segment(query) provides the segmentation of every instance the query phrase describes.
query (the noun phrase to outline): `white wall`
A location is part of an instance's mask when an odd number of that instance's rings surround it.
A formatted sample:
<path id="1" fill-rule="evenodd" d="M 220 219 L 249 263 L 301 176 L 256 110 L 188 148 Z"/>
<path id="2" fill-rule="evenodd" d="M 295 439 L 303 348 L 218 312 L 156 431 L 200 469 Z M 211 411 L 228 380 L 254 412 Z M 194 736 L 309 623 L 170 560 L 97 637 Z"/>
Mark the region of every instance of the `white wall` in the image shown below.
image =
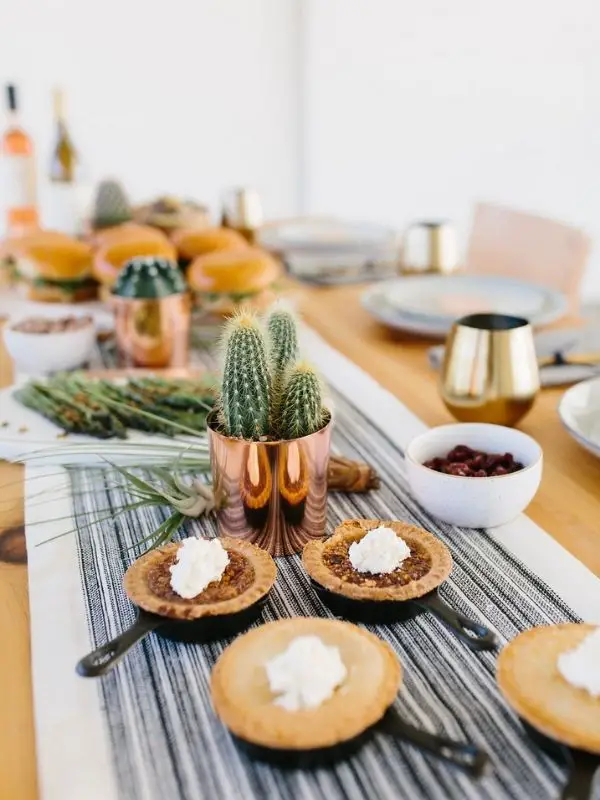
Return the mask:
<path id="1" fill-rule="evenodd" d="M 465 242 L 473 202 L 482 198 L 554 217 L 584 228 L 600 243 L 600 2 L 594 0 L 509 0 L 499 3 L 471 0 L 157 0 L 0 0 L 0 79 L 19 83 L 26 122 L 40 149 L 40 167 L 46 167 L 52 136 L 50 88 L 57 82 L 66 88 L 71 131 L 94 181 L 110 174 L 120 176 L 136 201 L 164 192 L 194 196 L 216 207 L 221 191 L 230 185 L 249 184 L 261 191 L 269 217 L 319 211 L 387 222 L 401 228 L 418 217 L 447 217 L 456 220 Z M 597 247 L 586 283 L 586 292 L 600 296 L 600 251 Z"/>
<path id="2" fill-rule="evenodd" d="M 465 241 L 473 202 L 480 198 L 532 211 L 583 227 L 600 244 L 600 3 L 596 0 L 506 0 L 502 3 L 477 0 L 308 0 L 306 47 L 306 198 L 309 211 L 335 211 L 350 217 L 386 221 L 401 228 L 417 218 L 455 218 Z M 593 254 L 586 292 L 600 295 L 600 245 Z"/>
<path id="3" fill-rule="evenodd" d="M 141 200 L 163 193 L 181 194 L 217 205 L 222 190 L 235 185 L 252 185 L 261 193 L 268 215 L 288 215 L 296 210 L 298 183 L 298 138 L 301 132 L 296 102 L 295 0 L 101 0 L 0 0 L 0 80 L 18 83 L 26 126 L 38 145 L 40 171 L 46 169 L 53 135 L 51 89 L 57 83 L 65 88 L 70 129 L 93 180 L 115 175 L 121 177 L 134 199 Z"/>

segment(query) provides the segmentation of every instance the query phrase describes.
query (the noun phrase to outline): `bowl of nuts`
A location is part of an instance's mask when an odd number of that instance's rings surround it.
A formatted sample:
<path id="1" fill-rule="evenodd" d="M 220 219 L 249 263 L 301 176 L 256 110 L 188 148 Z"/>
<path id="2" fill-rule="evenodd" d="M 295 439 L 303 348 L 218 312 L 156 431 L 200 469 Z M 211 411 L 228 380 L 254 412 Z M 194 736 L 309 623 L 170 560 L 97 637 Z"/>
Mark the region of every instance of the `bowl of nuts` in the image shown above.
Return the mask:
<path id="1" fill-rule="evenodd" d="M 31 316 L 10 320 L 3 329 L 4 344 L 18 372 L 30 375 L 43 375 L 76 368 L 88 361 L 96 345 L 96 327 L 92 316 L 85 314 L 54 314 L 50 312 L 42 316 Z"/>
<path id="2" fill-rule="evenodd" d="M 533 438 L 518 430 L 494 424 L 466 423 L 445 425 L 433 428 L 414 438 L 409 444 L 406 451 L 407 478 L 413 495 L 423 508 L 441 521 L 458 526 L 472 528 L 485 528 L 496 527 L 512 521 L 528 506 L 539 488 L 542 474 L 543 454 L 540 446 Z"/>

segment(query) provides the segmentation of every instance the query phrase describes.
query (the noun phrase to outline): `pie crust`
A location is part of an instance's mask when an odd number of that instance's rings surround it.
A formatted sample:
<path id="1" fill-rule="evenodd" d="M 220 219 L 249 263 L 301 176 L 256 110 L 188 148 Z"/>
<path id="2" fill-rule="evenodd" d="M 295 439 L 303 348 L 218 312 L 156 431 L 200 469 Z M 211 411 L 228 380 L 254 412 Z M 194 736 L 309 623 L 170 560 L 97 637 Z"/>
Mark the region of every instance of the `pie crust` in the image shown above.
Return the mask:
<path id="1" fill-rule="evenodd" d="M 303 564 L 310 577 L 323 587 L 335 593 L 358 600 L 388 601 L 401 601 L 421 597 L 438 587 L 450 574 L 452 567 L 452 558 L 449 550 L 443 543 L 429 532 L 401 521 L 392 521 L 355 519 L 344 521 L 328 539 L 310 542 L 305 545 L 302 556 Z M 324 560 L 328 548 L 345 541 L 349 542 L 358 541 L 370 530 L 380 526 L 385 526 L 393 529 L 406 543 L 412 549 L 416 546 L 430 558 L 430 568 L 423 576 L 404 585 L 377 586 L 377 576 L 368 576 L 363 583 L 353 583 L 336 574 Z"/>
<path id="2" fill-rule="evenodd" d="M 210 584 L 204 592 L 190 600 L 177 597 L 172 593 L 167 597 L 157 594 L 152 588 L 156 571 L 162 568 L 165 561 L 172 562 L 180 543 L 171 543 L 147 553 L 133 563 L 124 575 L 123 582 L 126 593 L 135 604 L 147 611 L 173 619 L 188 620 L 220 615 L 234 614 L 249 607 L 268 594 L 276 579 L 277 571 L 275 563 L 267 552 L 245 541 L 224 537 L 219 540 L 228 553 L 239 555 L 235 562 L 244 564 L 245 576 L 242 572 L 244 588 L 233 596 L 231 590 L 226 592 L 227 598 L 206 602 L 205 594 L 212 588 L 214 593 L 214 585 Z"/>
<path id="3" fill-rule="evenodd" d="M 237 638 L 223 653 L 214 667 L 211 678 L 211 689 L 214 711 L 230 731 L 246 742 L 273 749 L 294 750 L 309 750 L 331 746 L 353 739 L 379 721 L 394 701 L 402 680 L 402 668 L 396 656 L 388 645 L 369 632 L 347 622 L 318 618 L 299 617 L 267 623 Z M 335 690 L 334 695 L 316 708 L 297 711 L 288 711 L 274 704 L 264 665 L 270 659 L 285 650 L 294 638 L 307 635 L 316 635 L 327 645 L 337 646 L 349 674 L 344 683 Z"/>
<path id="4" fill-rule="evenodd" d="M 585 690 L 570 685 L 558 671 L 557 662 L 559 654 L 572 649 L 597 627 L 589 624 L 568 623 L 534 628 L 520 634 L 507 645 L 500 654 L 497 665 L 497 680 L 501 691 L 508 702 L 525 721 L 547 736 L 569 746 L 600 755 L 600 697 L 594 698 Z"/>

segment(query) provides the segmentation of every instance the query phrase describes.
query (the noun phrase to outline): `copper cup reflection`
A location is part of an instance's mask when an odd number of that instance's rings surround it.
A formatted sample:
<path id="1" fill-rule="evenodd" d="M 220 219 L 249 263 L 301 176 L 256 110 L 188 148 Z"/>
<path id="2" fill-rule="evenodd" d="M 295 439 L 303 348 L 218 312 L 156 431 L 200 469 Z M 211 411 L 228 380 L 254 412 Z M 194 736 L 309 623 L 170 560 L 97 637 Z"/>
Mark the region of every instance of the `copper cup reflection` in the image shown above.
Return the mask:
<path id="1" fill-rule="evenodd" d="M 143 299 L 131 299 L 112 295 L 111 299 L 115 320 L 115 332 L 118 354 L 119 366 L 152 367 L 158 368 L 187 366 L 189 358 L 189 348 L 191 305 L 190 297 L 186 294 L 175 294 L 163 298 Z"/>
<path id="2" fill-rule="evenodd" d="M 275 557 L 289 555 L 300 551 L 309 540 L 322 538 L 325 534 L 327 498 L 327 482 L 332 422 L 314 434 L 293 441 L 251 442 L 227 437 L 219 432 L 217 418 L 213 411 L 208 420 L 213 484 L 218 505 L 218 523 L 219 535 L 245 539 L 266 550 Z"/>
<path id="3" fill-rule="evenodd" d="M 483 313 L 466 316 L 455 323 L 447 341 L 441 377 L 441 395 L 446 406 L 458 421 L 492 423 L 511 426 L 517 423 L 531 408 L 539 390 L 539 371 L 531 327 L 526 319 L 501 314 Z"/>

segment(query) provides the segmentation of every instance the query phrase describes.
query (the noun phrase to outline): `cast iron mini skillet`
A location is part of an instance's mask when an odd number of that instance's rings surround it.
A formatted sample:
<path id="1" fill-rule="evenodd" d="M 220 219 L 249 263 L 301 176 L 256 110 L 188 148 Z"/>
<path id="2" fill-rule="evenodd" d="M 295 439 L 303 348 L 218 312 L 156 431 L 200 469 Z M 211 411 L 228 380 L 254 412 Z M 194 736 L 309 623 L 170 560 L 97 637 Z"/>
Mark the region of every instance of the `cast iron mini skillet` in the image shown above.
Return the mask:
<path id="1" fill-rule="evenodd" d="M 495 649 L 498 643 L 495 634 L 476 620 L 472 620 L 447 605 L 438 594 L 438 589 L 452 571 L 452 556 L 445 544 L 431 533 L 401 521 L 361 520 L 347 520 L 338 526 L 328 539 L 311 541 L 305 545 L 302 556 L 303 565 L 311 580 L 311 584 L 322 601 L 335 615 L 349 620 L 372 624 L 389 624 L 404 620 L 423 612 L 431 612 L 444 622 L 469 648 L 476 651 Z M 411 554 L 402 565 L 408 579 L 403 583 L 377 583 L 378 579 L 387 576 L 366 576 L 360 582 L 349 560 L 349 550 L 353 544 L 360 541 L 372 530 L 381 527 L 391 528 L 410 548 Z M 426 571 L 422 571 L 425 557 L 427 565 Z"/>
<path id="2" fill-rule="evenodd" d="M 463 769 L 476 779 L 485 773 L 489 758 L 486 753 L 472 744 L 459 742 L 421 730 L 404 721 L 392 706 L 379 722 L 356 737 L 333 746 L 308 750 L 275 749 L 248 742 L 232 734 L 235 743 L 252 758 L 287 769 L 310 768 L 329 765 L 347 759 L 357 753 L 377 731 L 394 739 L 411 744 L 432 755 Z"/>
<path id="3" fill-rule="evenodd" d="M 539 731 L 520 717 L 522 723 L 529 736 L 537 744 L 552 758 L 567 767 L 568 773 L 567 783 L 563 789 L 560 800 L 591 800 L 593 783 L 595 775 L 600 766 L 600 756 L 567 746 L 547 736 Z"/>
<path id="4" fill-rule="evenodd" d="M 595 773 L 600 767 L 600 699 L 591 695 L 583 688 L 571 685 L 560 672 L 558 661 L 560 656 L 576 647 L 596 629 L 594 625 L 582 623 L 563 623 L 535 627 L 520 633 L 502 650 L 497 663 L 497 682 L 504 697 L 517 714 L 529 736 L 550 756 L 568 769 L 568 779 L 561 795 L 562 800 L 586 800 L 590 798 Z"/>
<path id="5" fill-rule="evenodd" d="M 494 633 L 481 624 L 456 611 L 444 602 L 436 589 L 418 598 L 399 601 L 375 601 L 352 599 L 327 589 L 311 578 L 311 584 L 322 601 L 335 615 L 349 620 L 372 624 L 390 624 L 408 619 L 425 612 L 432 613 L 448 626 L 456 636 L 462 640 L 473 651 L 493 650 L 499 645 Z"/>
<path id="6" fill-rule="evenodd" d="M 138 614 L 133 624 L 121 634 L 106 644 L 102 645 L 79 661 L 76 667 L 77 673 L 83 677 L 95 677 L 104 675 L 117 665 L 130 649 L 153 630 L 162 637 L 172 640 L 190 643 L 203 643 L 231 637 L 241 633 L 261 617 L 266 601 L 265 596 L 251 606 L 236 613 L 189 620 L 172 619 L 148 612 L 138 607 Z"/>
<path id="7" fill-rule="evenodd" d="M 462 743 L 418 729 L 404 720 L 396 708 L 396 700 L 403 683 L 403 668 L 392 649 L 372 632 L 343 621 L 311 617 L 295 617 L 266 623 L 235 639 L 223 652 L 214 666 L 211 677 L 211 694 L 214 713 L 228 729 L 237 744 L 253 758 L 292 768 L 312 767 L 344 759 L 353 754 L 376 732 L 416 746 L 477 776 L 481 774 L 487 762 L 487 755 L 471 743 Z M 284 652 L 291 643 L 306 637 L 319 639 L 328 647 L 336 648 L 346 668 L 344 680 L 323 705 L 291 712 L 273 699 L 265 670 L 268 659 Z"/>
<path id="8" fill-rule="evenodd" d="M 174 594 L 170 588 L 170 564 L 174 563 L 180 543 L 171 543 L 148 552 L 131 564 L 123 578 L 124 589 L 137 611 L 137 618 L 129 629 L 83 658 L 77 665 L 76 670 L 81 676 L 90 677 L 104 675 L 118 663 L 134 644 L 153 631 L 165 638 L 187 642 L 201 643 L 234 636 L 244 630 L 261 617 L 266 599 L 276 579 L 277 569 L 273 560 L 268 554 L 248 542 L 239 541 L 225 537 L 220 540 L 230 555 L 230 560 L 219 584 L 211 584 L 198 597 L 186 599 Z M 235 583 L 243 578 L 248 562 L 252 569 L 252 580 L 251 584 Z"/>

